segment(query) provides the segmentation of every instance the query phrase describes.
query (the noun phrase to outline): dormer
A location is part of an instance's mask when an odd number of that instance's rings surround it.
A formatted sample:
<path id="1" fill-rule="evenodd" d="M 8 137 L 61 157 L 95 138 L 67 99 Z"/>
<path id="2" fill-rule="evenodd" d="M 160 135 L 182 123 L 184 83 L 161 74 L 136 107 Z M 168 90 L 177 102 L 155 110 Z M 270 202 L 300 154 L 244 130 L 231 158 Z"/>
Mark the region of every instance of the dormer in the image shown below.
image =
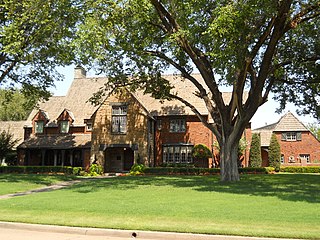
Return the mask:
<path id="1" fill-rule="evenodd" d="M 35 116 L 33 117 L 32 122 L 32 127 L 33 125 L 32 132 L 35 134 L 43 134 L 44 132 L 44 126 L 49 122 L 49 118 L 48 114 L 44 111 L 40 109 L 39 110 Z"/>
<path id="2" fill-rule="evenodd" d="M 57 119 L 58 127 L 60 133 L 69 133 L 69 129 L 71 124 L 73 123 L 75 119 L 73 113 L 70 111 L 66 109 L 64 109 L 62 113 L 61 113 Z"/>

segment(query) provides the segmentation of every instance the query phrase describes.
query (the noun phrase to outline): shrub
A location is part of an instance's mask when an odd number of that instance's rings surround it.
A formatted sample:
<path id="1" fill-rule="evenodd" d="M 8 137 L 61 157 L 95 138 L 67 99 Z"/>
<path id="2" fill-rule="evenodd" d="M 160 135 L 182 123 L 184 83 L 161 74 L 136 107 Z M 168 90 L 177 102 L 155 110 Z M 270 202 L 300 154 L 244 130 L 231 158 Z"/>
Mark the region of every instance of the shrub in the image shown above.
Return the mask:
<path id="1" fill-rule="evenodd" d="M 102 175 L 103 171 L 103 170 L 102 166 L 101 166 L 97 164 L 91 164 L 91 166 L 90 166 L 88 175 L 91 176 L 97 176 Z"/>
<path id="2" fill-rule="evenodd" d="M 144 174 L 145 168 L 146 167 L 142 164 L 135 164 L 131 167 L 130 174 L 131 175 L 139 175 Z"/>
<path id="3" fill-rule="evenodd" d="M 198 159 L 207 159 L 212 157 L 212 154 L 210 150 L 206 145 L 202 144 L 198 144 L 196 145 L 195 145 L 192 151 L 192 157 Z"/>
<path id="4" fill-rule="evenodd" d="M 279 171 L 280 169 L 280 162 L 281 156 L 280 145 L 275 134 L 272 134 L 272 136 L 270 142 L 268 156 L 269 161 L 269 165 L 270 167 L 274 167 L 276 171 Z"/>
<path id="5" fill-rule="evenodd" d="M 82 169 L 81 167 L 77 167 L 65 166 L 64 167 L 60 166 L 4 166 L 0 167 L 0 173 L 21 173 L 28 174 L 47 173 L 61 173 L 69 175 L 79 175 L 79 174 Z"/>
<path id="6" fill-rule="evenodd" d="M 320 173 L 320 166 L 308 166 L 304 167 L 298 166 L 290 166 L 286 167 L 281 167 L 280 170 L 281 172 L 298 173 Z"/>
<path id="7" fill-rule="evenodd" d="M 256 133 L 253 133 L 252 135 L 252 139 L 250 148 L 249 161 L 249 167 L 261 167 L 262 162 L 261 151 L 261 144 L 260 135 Z"/>

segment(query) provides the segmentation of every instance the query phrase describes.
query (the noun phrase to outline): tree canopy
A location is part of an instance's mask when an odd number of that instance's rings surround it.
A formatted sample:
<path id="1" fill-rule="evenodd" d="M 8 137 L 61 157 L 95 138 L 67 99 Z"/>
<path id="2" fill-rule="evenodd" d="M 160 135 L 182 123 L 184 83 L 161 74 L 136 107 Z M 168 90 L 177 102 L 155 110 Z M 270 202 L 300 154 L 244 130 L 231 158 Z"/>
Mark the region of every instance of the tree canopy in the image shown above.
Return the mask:
<path id="1" fill-rule="evenodd" d="M 223 181 L 234 181 L 239 180 L 237 165 L 237 153 L 239 141 L 244 130 L 257 109 L 268 100 L 269 93 L 273 90 L 282 107 L 289 100 L 298 105 L 304 104 L 303 112 L 309 112 L 319 119 L 319 79 L 320 39 L 319 35 L 320 17 L 320 4 L 318 0 L 295 1 L 291 0 L 271 1 L 188 0 L 184 1 L 170 0 L 109 0 L 87 0 L 83 7 L 84 11 L 83 20 L 79 25 L 76 42 L 80 62 L 90 67 L 94 66 L 98 72 L 103 73 L 109 77 L 108 87 L 126 86 L 132 90 L 142 89 L 156 98 L 167 99 L 178 99 L 193 110 L 205 126 L 214 133 L 221 147 L 221 176 Z M 198 91 L 193 96 L 203 100 L 214 123 L 208 122 L 208 117 L 202 115 L 194 106 L 171 91 L 173 86 L 160 75 L 169 69 L 194 84 Z M 220 87 L 226 84 L 232 86 L 232 98 L 228 101 L 223 100 Z M 200 83 L 192 76 L 192 72 L 200 72 L 205 83 Z"/>
<path id="2" fill-rule="evenodd" d="M 35 95 L 42 98 L 47 98 L 50 94 L 47 89 L 54 85 L 54 81 L 61 80 L 61 77 L 55 69 L 56 66 L 68 64 L 74 59 L 73 54 L 71 40 L 75 30 L 78 17 L 77 12 L 78 1 L 72 0 L 57 0 L 53 1 L 29 0 L 0 0 L 0 88 L 21 88 L 27 95 Z"/>

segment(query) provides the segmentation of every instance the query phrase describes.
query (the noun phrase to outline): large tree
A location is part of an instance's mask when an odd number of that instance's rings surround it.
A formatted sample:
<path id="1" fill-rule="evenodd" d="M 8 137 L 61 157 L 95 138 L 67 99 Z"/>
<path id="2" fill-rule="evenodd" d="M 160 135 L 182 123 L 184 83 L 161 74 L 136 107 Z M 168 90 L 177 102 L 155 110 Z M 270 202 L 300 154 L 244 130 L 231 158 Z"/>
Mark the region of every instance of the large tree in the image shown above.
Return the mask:
<path id="1" fill-rule="evenodd" d="M 55 69 L 56 66 L 69 64 L 73 58 L 72 53 L 72 46 L 70 42 L 74 33 L 78 16 L 77 4 L 77 0 L 57 0 L 53 1 L 31 0 L 0 0 L 0 88 L 14 88 L 19 87 L 28 95 L 33 95 L 44 98 L 49 96 L 48 88 L 54 85 L 54 81 L 60 80 L 61 77 Z"/>
<path id="2" fill-rule="evenodd" d="M 187 0 L 183 1 L 171 0 L 88 0 L 84 6 L 86 13 L 85 18 L 80 26 L 77 41 L 81 62 L 89 66 L 95 66 L 98 71 L 107 75 L 110 79 L 107 87 L 128 86 L 133 90 L 142 89 L 156 98 L 179 100 L 192 109 L 206 127 L 214 133 L 221 148 L 221 181 L 239 181 L 239 176 L 237 162 L 239 141 L 246 126 L 259 107 L 267 101 L 270 91 L 277 89 L 276 96 L 282 99 L 301 103 L 301 99 L 306 98 L 307 110 L 319 118 L 319 108 L 316 103 L 319 90 L 320 28 L 320 4 L 318 0 L 295 1 L 291 0 L 269 1 L 248 0 L 244 1 L 218 0 Z M 192 83 L 198 91 L 193 96 L 203 100 L 214 123 L 209 122 L 207 116 L 202 115 L 192 104 L 170 90 L 174 87 L 160 75 L 169 69 Z M 226 84 L 232 86 L 232 98 L 227 101 L 223 99 L 220 87 Z M 192 76 L 191 72 L 200 72 L 204 82 L 199 82 Z M 247 89 L 248 95 L 244 97 Z"/>

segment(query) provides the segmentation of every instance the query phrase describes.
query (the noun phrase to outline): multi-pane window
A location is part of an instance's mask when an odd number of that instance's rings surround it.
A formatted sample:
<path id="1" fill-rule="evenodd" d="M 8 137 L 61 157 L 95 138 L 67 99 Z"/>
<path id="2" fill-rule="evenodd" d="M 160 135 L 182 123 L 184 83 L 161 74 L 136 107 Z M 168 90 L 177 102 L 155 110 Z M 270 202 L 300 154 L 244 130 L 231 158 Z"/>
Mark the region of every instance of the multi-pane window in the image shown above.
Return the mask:
<path id="1" fill-rule="evenodd" d="M 63 133 L 68 133 L 69 131 L 69 121 L 60 121 L 60 132 Z"/>
<path id="2" fill-rule="evenodd" d="M 285 155 L 281 154 L 280 161 L 281 164 L 284 164 L 284 156 Z"/>
<path id="3" fill-rule="evenodd" d="M 127 106 L 122 105 L 120 106 L 112 106 L 112 133 L 121 134 L 127 133 L 126 132 L 127 128 Z"/>
<path id="4" fill-rule="evenodd" d="M 44 129 L 44 122 L 42 121 L 36 121 L 35 124 L 35 133 L 43 133 Z"/>
<path id="5" fill-rule="evenodd" d="M 287 132 L 286 135 L 286 140 L 289 141 L 296 141 L 297 139 L 297 137 L 296 132 Z"/>
<path id="6" fill-rule="evenodd" d="M 310 163 L 310 155 L 308 154 L 300 154 L 299 156 L 301 161 L 305 160 L 307 163 Z"/>
<path id="7" fill-rule="evenodd" d="M 185 119 L 173 119 L 171 120 L 170 121 L 170 132 L 185 132 L 186 130 L 186 124 Z"/>
<path id="8" fill-rule="evenodd" d="M 165 163 L 169 163 L 176 164 L 181 163 L 183 164 L 192 163 L 192 152 L 193 146 L 191 145 L 172 145 L 168 146 L 163 146 L 163 162 Z"/>

